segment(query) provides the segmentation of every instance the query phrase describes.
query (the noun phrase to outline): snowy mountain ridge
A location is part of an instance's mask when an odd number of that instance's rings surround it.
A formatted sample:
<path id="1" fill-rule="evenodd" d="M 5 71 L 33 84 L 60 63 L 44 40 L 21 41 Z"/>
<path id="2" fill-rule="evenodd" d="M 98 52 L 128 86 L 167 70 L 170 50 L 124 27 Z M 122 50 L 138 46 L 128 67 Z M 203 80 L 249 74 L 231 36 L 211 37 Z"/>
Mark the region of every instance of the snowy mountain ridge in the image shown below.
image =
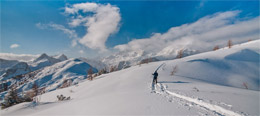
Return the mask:
<path id="1" fill-rule="evenodd" d="M 7 80 L 18 75 L 20 75 L 28 73 L 32 71 L 38 70 L 47 66 L 49 66 L 62 61 L 67 60 L 67 57 L 64 55 L 60 55 L 55 58 L 56 57 L 51 57 L 44 53 L 43 54 L 33 60 L 32 60 L 28 62 L 24 62 L 13 60 L 7 60 L 1 59 L 1 65 L 0 80 Z"/>
<path id="2" fill-rule="evenodd" d="M 62 54 L 54 56 L 52 56 L 56 59 L 60 59 L 58 60 L 64 61 L 68 59 L 66 55 Z"/>
<path id="3" fill-rule="evenodd" d="M 45 91 L 50 91 L 56 89 L 62 85 L 64 80 L 70 80 L 73 85 L 78 83 L 82 80 L 88 78 L 86 77 L 87 73 L 87 70 L 92 67 L 93 68 L 93 72 L 97 72 L 97 69 L 94 68 L 90 65 L 85 62 L 78 59 L 76 59 L 72 58 L 74 59 L 69 59 L 55 64 L 51 66 L 44 67 L 41 71 L 37 73 L 33 79 L 28 83 L 24 84 L 26 85 L 21 85 L 21 87 L 17 87 L 24 91 L 31 89 L 31 85 L 34 83 L 36 83 L 40 86 L 38 87 L 44 87 L 46 88 Z"/>
<path id="4" fill-rule="evenodd" d="M 179 59 L 155 62 L 134 66 L 129 68 L 95 77 L 93 81 L 83 81 L 77 85 L 62 89 L 58 89 L 38 96 L 41 100 L 37 105 L 32 108 L 33 103 L 24 103 L 16 105 L 2 111 L 2 115 L 29 115 L 33 116 L 40 115 L 209 115 L 218 116 L 222 115 L 233 116 L 259 115 L 259 102 L 255 102 L 259 100 L 259 72 L 260 40 L 233 46 L 230 48 L 225 48 L 214 51 L 207 52 L 189 56 Z M 71 75 L 67 75 L 58 69 L 69 69 L 69 73 L 73 70 L 65 67 L 70 67 L 69 63 L 76 64 L 82 61 L 74 59 L 69 61 L 64 61 L 45 68 L 39 75 L 46 75 L 48 78 L 54 77 L 54 80 L 60 76 L 48 76 L 57 74 L 52 72 L 57 72 L 58 75 L 64 74 L 62 77 L 73 78 L 75 73 Z M 157 84 L 152 84 L 152 74 L 161 64 L 165 64 L 158 70 L 159 75 Z M 57 95 L 69 96 L 72 100 L 57 102 Z M 177 70 L 173 76 L 171 74 L 175 66 L 177 66 Z M 76 68 L 77 70 L 82 68 Z"/>
<path id="5" fill-rule="evenodd" d="M 178 52 L 182 51 L 182 57 L 184 57 L 198 54 L 207 52 L 211 52 L 213 49 L 212 47 L 212 50 L 201 51 L 189 48 L 184 48 L 186 47 L 176 49 L 176 47 L 174 47 L 168 46 L 160 51 L 160 52 L 155 53 L 151 52 L 147 52 L 143 50 L 131 51 L 122 51 L 118 52 L 106 57 L 100 59 L 107 67 L 112 66 L 116 66 L 120 68 L 121 66 L 119 66 L 123 63 L 127 64 L 127 67 L 132 66 L 138 65 L 142 60 L 149 59 L 157 59 L 154 61 L 158 61 L 171 60 L 176 59 L 178 55 Z M 243 43 L 234 45 L 233 46 L 241 46 L 248 44 L 248 42 Z M 220 49 L 228 49 L 228 47 L 224 47 L 222 48 L 217 48 Z M 255 40 L 251 42 L 256 42 L 260 40 Z"/>
<path id="6" fill-rule="evenodd" d="M 18 75 L 27 74 L 25 73 L 31 72 L 31 69 L 29 65 L 25 62 L 20 62 L 16 64 L 10 68 L 8 68 L 5 72 L 5 73 L 0 76 L 0 80 L 3 81 L 7 80 Z"/>
<path id="7" fill-rule="evenodd" d="M 63 83 L 67 83 L 70 85 L 74 85 L 78 83 L 87 78 L 87 70 L 92 67 L 93 73 L 95 73 L 99 71 L 87 63 L 79 59 L 72 58 L 64 61 L 59 62 L 53 65 L 44 67 L 44 68 L 34 71 L 24 75 L 24 77 L 20 77 L 19 79 L 20 80 L 12 79 L 5 82 L 10 83 L 10 86 L 17 86 L 18 92 L 23 92 L 27 91 L 31 89 L 34 83 L 36 83 L 39 87 L 40 88 L 44 88 L 44 91 L 49 92 L 47 91 L 52 91 L 58 88 L 60 88 L 65 84 Z M 6 93 L 7 92 L 2 92 L 1 94 L 0 92 L 0 97 L 3 97 Z"/>
<path id="8" fill-rule="evenodd" d="M 162 61 L 165 60 L 170 60 L 175 59 L 178 54 L 178 53 L 181 49 L 183 56 L 187 56 L 200 53 L 200 52 L 195 50 L 186 48 L 178 49 L 168 48 L 166 48 L 161 51 L 157 53 L 147 52 L 143 50 L 133 51 L 118 52 L 106 57 L 105 57 L 100 60 L 108 66 L 118 65 L 121 62 L 128 62 L 129 65 L 127 66 L 133 66 L 139 64 L 142 60 L 152 58 Z"/>
<path id="9" fill-rule="evenodd" d="M 64 60 L 57 59 L 53 57 L 47 55 L 47 54 L 44 53 L 39 56 L 39 57 L 34 60 L 30 62 L 27 63 L 33 68 L 31 69 L 35 70 L 48 66 L 52 65 L 58 62 L 63 61 Z"/>
<path id="10" fill-rule="evenodd" d="M 0 68 L 0 75 L 1 75 L 9 68 L 13 66 L 19 62 L 16 60 L 10 60 L 0 59 L 0 65 L 1 63 Z"/>

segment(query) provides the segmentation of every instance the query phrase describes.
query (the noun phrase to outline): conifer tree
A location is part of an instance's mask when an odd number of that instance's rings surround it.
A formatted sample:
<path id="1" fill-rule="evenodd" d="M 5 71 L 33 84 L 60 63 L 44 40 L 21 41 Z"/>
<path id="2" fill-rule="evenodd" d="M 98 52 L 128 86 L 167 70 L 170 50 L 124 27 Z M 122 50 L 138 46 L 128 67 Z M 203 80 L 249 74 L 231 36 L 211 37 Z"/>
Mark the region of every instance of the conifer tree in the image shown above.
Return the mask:
<path id="1" fill-rule="evenodd" d="M 228 42 L 228 47 L 231 48 L 232 46 L 232 41 L 230 39 Z"/>
<path id="2" fill-rule="evenodd" d="M 89 80 L 93 80 L 93 75 L 92 77 L 93 72 L 92 68 L 89 68 L 88 71 L 87 70 Z"/>
<path id="3" fill-rule="evenodd" d="M 182 58 L 183 56 L 183 50 L 182 49 L 178 51 L 176 59 L 177 58 Z"/>
<path id="4" fill-rule="evenodd" d="M 215 51 L 219 49 L 219 46 L 218 45 L 214 47 L 213 50 Z"/>

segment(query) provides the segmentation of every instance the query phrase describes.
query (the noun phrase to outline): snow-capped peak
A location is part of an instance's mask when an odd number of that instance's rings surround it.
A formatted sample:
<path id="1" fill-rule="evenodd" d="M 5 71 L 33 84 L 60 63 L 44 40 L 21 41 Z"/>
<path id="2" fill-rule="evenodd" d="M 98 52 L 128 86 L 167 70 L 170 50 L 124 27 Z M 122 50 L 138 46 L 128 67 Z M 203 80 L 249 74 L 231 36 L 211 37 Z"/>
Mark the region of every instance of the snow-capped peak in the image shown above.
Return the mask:
<path id="1" fill-rule="evenodd" d="M 54 56 L 54 58 L 58 59 L 62 61 L 64 61 L 68 59 L 66 55 L 62 54 Z"/>
<path id="2" fill-rule="evenodd" d="M 33 68 L 31 69 L 35 70 L 48 66 L 52 65 L 63 60 L 57 59 L 52 57 L 47 55 L 47 54 L 44 53 L 42 54 L 37 58 L 33 61 L 28 63 L 30 64 L 29 65 Z"/>
<path id="3" fill-rule="evenodd" d="M 37 62 L 44 59 L 51 59 L 50 56 L 49 56 L 45 53 L 42 54 L 32 62 Z"/>

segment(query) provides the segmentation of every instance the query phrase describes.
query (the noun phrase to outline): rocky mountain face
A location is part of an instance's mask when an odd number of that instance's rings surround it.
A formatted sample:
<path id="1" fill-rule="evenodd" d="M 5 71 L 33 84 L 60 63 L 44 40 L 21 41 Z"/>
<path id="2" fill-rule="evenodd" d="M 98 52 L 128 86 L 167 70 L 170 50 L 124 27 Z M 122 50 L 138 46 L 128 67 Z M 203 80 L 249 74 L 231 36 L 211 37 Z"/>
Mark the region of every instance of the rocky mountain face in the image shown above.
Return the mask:
<path id="1" fill-rule="evenodd" d="M 47 66 L 50 66 L 54 64 L 62 61 L 67 60 L 67 58 L 64 54 L 52 57 L 47 55 L 47 54 L 44 53 L 42 54 L 37 58 L 31 62 L 28 62 L 28 63 L 30 66 L 32 70 L 37 70 Z"/>
<path id="2" fill-rule="evenodd" d="M 0 75 L 1 75 L 9 68 L 13 66 L 19 62 L 20 61 L 14 60 L 10 60 L 0 59 Z"/>
<path id="3" fill-rule="evenodd" d="M 0 79 L 1 79 L 1 81 L 9 79 L 18 75 L 24 74 L 32 71 L 31 70 L 31 69 L 27 63 L 23 62 L 20 62 L 10 68 L 5 71 L 7 72 L 3 73 L 3 74 Z"/>
<path id="4" fill-rule="evenodd" d="M 94 73 L 98 72 L 98 70 L 87 63 L 79 59 L 72 58 L 55 64 L 54 65 L 45 67 L 38 72 L 35 76 L 31 78 L 29 82 L 24 84 L 19 87 L 19 89 L 25 91 L 31 89 L 31 85 L 33 85 L 33 83 L 37 83 L 39 87 L 44 88 L 45 88 L 46 91 L 49 91 L 54 90 L 61 87 L 65 82 L 69 82 L 71 84 L 76 84 L 80 81 L 87 78 L 87 70 L 90 68 L 92 68 L 93 72 Z"/>
<path id="5" fill-rule="evenodd" d="M 53 57 L 59 60 L 62 61 L 68 60 L 67 56 L 63 54 L 58 55 L 55 56 Z"/>
<path id="6" fill-rule="evenodd" d="M 10 60 L 0 59 L 0 64 L 1 62 L 0 69 L 0 80 L 7 80 L 13 77 L 24 74 L 28 73 L 32 71 L 38 70 L 47 66 L 50 66 L 56 63 L 67 60 L 67 58 L 64 54 L 56 56 L 57 57 L 52 57 L 47 55 L 47 54 L 44 53 L 32 61 L 26 62 L 22 62 L 15 60 Z"/>
<path id="7" fill-rule="evenodd" d="M 103 62 L 99 61 L 100 60 L 91 59 L 80 57 L 81 58 L 77 58 L 89 64 L 93 67 L 99 70 L 100 70 L 104 69 L 107 65 Z"/>
<path id="8" fill-rule="evenodd" d="M 5 91 L 7 90 L 2 90 L 1 86 L 4 84 L 8 84 L 8 88 L 15 86 L 17 87 L 18 91 L 26 91 L 31 89 L 33 84 L 36 83 L 39 87 L 43 88 L 47 91 L 49 91 L 54 90 L 63 86 L 64 86 L 64 83 L 75 84 L 76 84 L 80 81 L 87 78 L 87 73 L 88 69 L 92 69 L 93 73 L 97 73 L 98 71 L 93 65 L 94 65 L 101 68 L 104 65 L 100 62 L 98 62 L 85 59 L 83 60 L 74 58 L 70 59 L 67 58 L 64 54 L 56 56 L 49 56 L 46 54 L 42 54 L 37 58 L 32 61 L 28 62 L 11 61 L 2 59 L 1 62 L 4 65 L 1 65 L 1 69 L 5 69 L 1 75 L 0 78 L 1 82 L 0 84 L 0 88 L 1 92 Z M 86 61 L 91 62 L 92 65 L 91 65 Z M 5 94 L 3 93 L 2 92 L 1 96 Z"/>

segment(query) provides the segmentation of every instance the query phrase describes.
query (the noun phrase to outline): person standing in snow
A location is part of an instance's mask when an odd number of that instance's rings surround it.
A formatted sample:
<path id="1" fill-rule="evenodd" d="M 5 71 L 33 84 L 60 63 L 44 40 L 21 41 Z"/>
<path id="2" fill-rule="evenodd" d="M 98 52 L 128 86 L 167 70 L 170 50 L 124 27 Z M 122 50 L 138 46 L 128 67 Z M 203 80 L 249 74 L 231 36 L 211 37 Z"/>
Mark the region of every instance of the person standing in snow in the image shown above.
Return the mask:
<path id="1" fill-rule="evenodd" d="M 154 74 L 153 83 L 157 84 L 157 80 L 158 74 L 156 70 L 153 75 L 152 73 L 153 76 Z"/>

